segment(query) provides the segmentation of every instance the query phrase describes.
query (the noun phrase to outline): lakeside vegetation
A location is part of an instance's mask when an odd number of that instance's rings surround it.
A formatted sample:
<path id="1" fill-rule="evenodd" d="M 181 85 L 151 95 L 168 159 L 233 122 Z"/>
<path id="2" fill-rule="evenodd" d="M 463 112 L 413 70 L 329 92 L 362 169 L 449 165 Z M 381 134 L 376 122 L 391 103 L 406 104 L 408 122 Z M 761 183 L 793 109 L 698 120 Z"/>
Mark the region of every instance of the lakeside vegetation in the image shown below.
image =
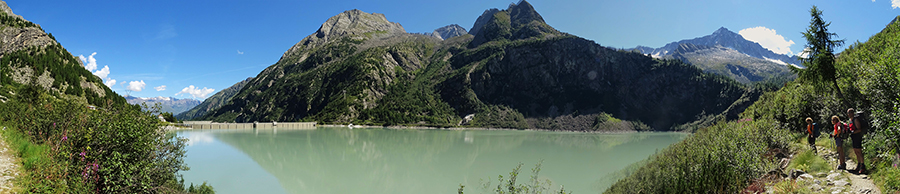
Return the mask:
<path id="1" fill-rule="evenodd" d="M 186 190 L 178 172 L 189 169 L 183 162 L 186 139 L 167 134 L 160 127 L 162 123 L 156 118 L 157 113 L 141 111 L 140 107 L 126 104 L 114 104 L 111 100 L 104 106 L 93 111 L 84 104 L 58 99 L 37 86 L 25 85 L 17 87 L 5 84 L 0 91 L 4 94 L 17 93 L 0 107 L 0 124 L 8 128 L 2 132 L 11 148 L 13 148 L 21 159 L 22 173 L 16 183 L 21 192 L 36 193 L 83 193 L 87 192 L 106 193 L 181 193 L 192 191 L 196 193 L 208 193 L 213 190 L 209 185 L 201 184 L 198 188 L 190 187 Z"/>

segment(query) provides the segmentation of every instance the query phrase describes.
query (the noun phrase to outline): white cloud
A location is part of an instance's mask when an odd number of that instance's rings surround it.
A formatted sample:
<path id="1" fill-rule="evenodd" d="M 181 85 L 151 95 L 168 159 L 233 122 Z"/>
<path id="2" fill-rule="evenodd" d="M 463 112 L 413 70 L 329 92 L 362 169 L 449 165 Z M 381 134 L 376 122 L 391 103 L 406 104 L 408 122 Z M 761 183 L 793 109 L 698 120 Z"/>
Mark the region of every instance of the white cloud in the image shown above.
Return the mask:
<path id="1" fill-rule="evenodd" d="M 206 133 L 188 133 L 187 137 L 188 141 L 187 144 L 189 146 L 196 144 L 206 144 L 214 142 L 214 138 L 210 134 Z"/>
<path id="2" fill-rule="evenodd" d="M 94 57 L 98 52 L 94 52 L 87 57 L 80 55 L 78 57 L 82 62 L 84 64 L 84 68 L 102 80 L 107 80 L 102 82 L 109 87 L 111 87 L 117 83 L 116 79 L 109 78 L 110 71 L 108 66 L 104 66 L 101 70 L 96 70 L 98 66 L 96 58 Z"/>
<path id="3" fill-rule="evenodd" d="M 900 8 L 900 0 L 892 0 L 892 7 L 893 9 Z"/>
<path id="4" fill-rule="evenodd" d="M 210 94 L 211 94 L 216 90 L 208 88 L 205 87 L 201 89 L 192 85 L 189 85 L 191 86 L 185 88 L 178 93 L 176 93 L 176 95 L 185 94 L 190 94 L 192 97 L 197 98 L 205 98 Z"/>
<path id="5" fill-rule="evenodd" d="M 88 70 L 89 71 L 93 71 L 97 68 L 96 59 L 93 57 L 98 53 L 94 52 L 89 56 L 87 57 L 82 56 L 84 55 L 79 55 L 78 57 L 84 64 L 84 68 Z"/>
<path id="6" fill-rule="evenodd" d="M 117 81 L 115 79 L 109 78 L 108 80 L 103 83 L 106 85 L 108 86 L 106 87 L 111 87 L 116 84 Z"/>
<path id="7" fill-rule="evenodd" d="M 243 55 L 245 53 L 240 51 L 241 50 L 237 50 L 237 52 L 239 55 Z"/>
<path id="8" fill-rule="evenodd" d="M 139 81 L 134 81 L 128 82 L 128 85 L 126 86 L 126 90 L 135 91 L 139 92 L 143 90 L 144 89 L 146 85 L 143 80 Z"/>
<path id="9" fill-rule="evenodd" d="M 793 55 L 793 53 L 790 49 L 791 45 L 796 44 L 791 40 L 787 40 L 781 35 L 777 34 L 775 30 L 761 26 L 740 30 L 738 33 L 748 40 L 759 43 L 763 47 L 768 49 L 778 54 L 782 54 Z M 900 0 L 894 0 L 899 2 Z"/>
<path id="10" fill-rule="evenodd" d="M 166 85 L 162 85 L 160 86 L 155 87 L 153 88 L 157 91 L 162 91 L 166 90 Z"/>
<path id="11" fill-rule="evenodd" d="M 93 74 L 97 76 L 101 79 L 107 79 L 107 77 L 110 73 L 109 67 L 107 66 L 103 66 L 105 67 L 100 70 L 93 72 Z"/>

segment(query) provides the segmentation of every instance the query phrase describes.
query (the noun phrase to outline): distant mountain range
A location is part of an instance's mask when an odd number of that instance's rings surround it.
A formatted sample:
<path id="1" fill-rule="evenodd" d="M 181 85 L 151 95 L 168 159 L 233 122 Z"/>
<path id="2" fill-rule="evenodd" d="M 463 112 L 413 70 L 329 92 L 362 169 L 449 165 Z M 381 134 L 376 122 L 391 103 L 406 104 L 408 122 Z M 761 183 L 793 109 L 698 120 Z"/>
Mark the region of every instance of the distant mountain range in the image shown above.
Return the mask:
<path id="1" fill-rule="evenodd" d="M 800 62 L 796 57 L 775 53 L 748 39 L 723 27 L 706 36 L 669 43 L 659 48 L 652 48 L 644 46 L 638 46 L 629 50 L 638 51 L 656 58 L 677 59 L 693 64 L 706 71 L 730 77 L 742 83 L 746 84 L 774 79 L 785 80 L 794 77 L 786 65 L 794 65 L 800 67 Z"/>
<path id="2" fill-rule="evenodd" d="M 200 117 L 204 115 L 208 112 L 219 108 L 229 101 L 236 94 L 249 82 L 254 78 L 250 77 L 246 79 L 218 92 L 206 99 L 201 103 L 186 111 L 180 113 L 176 113 L 175 117 L 180 120 L 192 120 L 195 118 Z"/>
<path id="3" fill-rule="evenodd" d="M 260 72 L 220 107 L 208 111 L 197 120 L 212 120 L 221 122 L 308 121 L 378 125 L 410 124 L 436 126 L 456 126 L 471 114 L 475 115 L 470 124 L 483 127 L 532 128 L 567 130 L 599 130 L 600 122 L 634 121 L 635 125 L 645 125 L 658 130 L 668 130 L 697 119 L 724 116 L 725 112 L 740 112 L 747 87 L 726 77 L 705 73 L 698 68 L 677 60 L 655 59 L 643 54 L 606 48 L 591 41 L 559 31 L 549 25 L 526 0 L 502 9 L 489 9 L 479 16 L 471 30 L 464 35 L 461 27 L 451 25 L 450 31 L 434 30 L 439 36 L 407 33 L 400 24 L 391 22 L 382 14 L 372 14 L 357 10 L 346 11 L 330 18 L 315 32 L 288 49 L 278 62 Z M 459 35 L 447 38 L 445 34 Z M 610 115 L 618 119 L 608 119 Z"/>
<path id="4" fill-rule="evenodd" d="M 141 103 L 145 103 L 149 106 L 153 106 L 158 103 L 161 107 L 160 111 L 165 112 L 169 112 L 175 114 L 183 112 L 196 106 L 202 102 L 194 99 L 181 99 L 170 97 L 148 97 L 150 98 L 142 97 L 137 97 L 126 95 L 122 97 L 124 97 L 129 104 L 141 105 Z"/>

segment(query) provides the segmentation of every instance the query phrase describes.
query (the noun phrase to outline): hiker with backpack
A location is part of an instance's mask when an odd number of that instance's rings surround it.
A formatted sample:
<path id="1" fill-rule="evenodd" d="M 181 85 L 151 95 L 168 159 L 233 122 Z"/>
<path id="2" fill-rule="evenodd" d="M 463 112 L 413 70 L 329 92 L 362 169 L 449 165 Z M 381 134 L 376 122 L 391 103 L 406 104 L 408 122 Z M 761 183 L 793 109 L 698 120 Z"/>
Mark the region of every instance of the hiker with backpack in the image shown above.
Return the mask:
<path id="1" fill-rule="evenodd" d="M 839 165 L 837 168 L 838 170 L 842 170 L 846 169 L 845 158 L 845 154 L 843 148 L 844 140 L 849 136 L 849 132 L 847 131 L 846 127 L 840 120 L 838 116 L 835 115 L 831 117 L 831 122 L 834 126 L 834 130 L 831 136 L 834 140 L 836 146 L 836 150 L 838 153 Z"/>
<path id="2" fill-rule="evenodd" d="M 816 143 L 816 139 L 819 135 L 819 130 L 816 123 L 813 123 L 813 119 L 809 117 L 805 119 L 807 125 L 806 129 L 807 127 L 808 138 L 807 136 L 808 143 L 813 151 L 817 156 L 817 149 L 815 143 Z"/>
<path id="3" fill-rule="evenodd" d="M 868 124 L 861 118 L 862 113 L 857 113 L 853 108 L 847 109 L 847 115 L 850 120 L 848 121 L 847 126 L 851 134 L 850 136 L 852 143 L 852 148 L 856 155 L 858 163 L 857 168 L 849 172 L 857 174 L 862 174 L 867 173 L 865 164 L 865 160 L 862 151 L 862 139 L 867 127 L 869 127 L 864 124 Z"/>

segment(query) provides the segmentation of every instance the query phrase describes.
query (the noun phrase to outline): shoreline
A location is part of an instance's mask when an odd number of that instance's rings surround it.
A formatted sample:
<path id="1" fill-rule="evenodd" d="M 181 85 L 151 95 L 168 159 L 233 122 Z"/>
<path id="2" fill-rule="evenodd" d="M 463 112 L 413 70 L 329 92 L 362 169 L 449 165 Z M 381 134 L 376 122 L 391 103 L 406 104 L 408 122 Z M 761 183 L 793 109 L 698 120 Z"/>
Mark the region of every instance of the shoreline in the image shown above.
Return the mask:
<path id="1" fill-rule="evenodd" d="M 504 128 L 467 127 L 441 127 L 419 126 L 406 126 L 402 125 L 388 126 L 356 125 L 352 125 L 352 127 L 348 127 L 348 125 L 324 124 L 316 124 L 316 128 L 321 127 L 346 128 L 375 129 L 397 129 L 420 130 L 436 130 L 459 131 L 468 130 L 491 131 L 499 130 L 518 131 L 536 131 L 559 132 L 595 133 L 614 134 L 641 133 L 651 133 L 662 132 L 671 133 L 671 132 L 692 134 L 691 132 L 677 131 L 638 131 L 634 130 L 628 131 L 585 131 L 563 130 L 537 129 L 526 129 Z M 159 127 L 167 132 L 172 132 L 194 130 L 198 130 L 193 128 L 169 125 Z M 256 130 L 255 128 L 250 130 Z"/>

